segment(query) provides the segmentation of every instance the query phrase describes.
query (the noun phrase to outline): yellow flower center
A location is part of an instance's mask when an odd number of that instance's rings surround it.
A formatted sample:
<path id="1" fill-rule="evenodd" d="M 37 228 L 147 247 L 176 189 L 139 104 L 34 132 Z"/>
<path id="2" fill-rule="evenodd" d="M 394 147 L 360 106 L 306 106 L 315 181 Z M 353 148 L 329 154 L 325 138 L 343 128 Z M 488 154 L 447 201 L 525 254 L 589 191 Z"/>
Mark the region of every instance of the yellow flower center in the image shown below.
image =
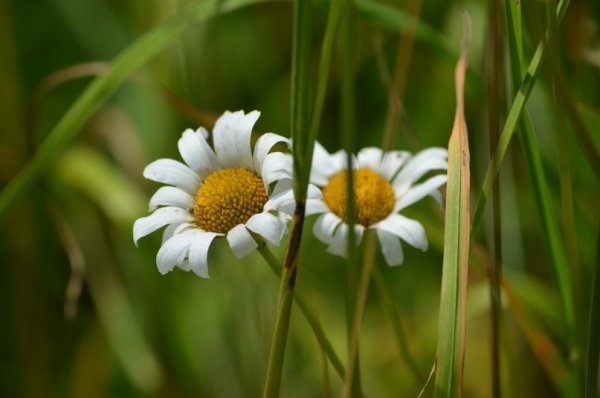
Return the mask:
<path id="1" fill-rule="evenodd" d="M 387 180 L 374 171 L 367 169 L 358 169 L 353 171 L 355 217 L 356 223 L 366 226 L 373 224 L 387 217 L 393 210 L 395 201 L 394 192 L 392 187 Z M 343 171 L 332 177 L 323 190 L 323 197 L 325 202 L 331 211 L 343 220 L 346 220 L 347 202 L 347 171 Z"/>
<path id="2" fill-rule="evenodd" d="M 262 180 L 254 173 L 242 168 L 225 168 L 210 174 L 204 181 L 196 193 L 195 204 L 193 212 L 196 222 L 203 230 L 211 232 L 226 233 L 238 224 L 245 223 L 254 215 L 262 212 L 268 197 Z"/>

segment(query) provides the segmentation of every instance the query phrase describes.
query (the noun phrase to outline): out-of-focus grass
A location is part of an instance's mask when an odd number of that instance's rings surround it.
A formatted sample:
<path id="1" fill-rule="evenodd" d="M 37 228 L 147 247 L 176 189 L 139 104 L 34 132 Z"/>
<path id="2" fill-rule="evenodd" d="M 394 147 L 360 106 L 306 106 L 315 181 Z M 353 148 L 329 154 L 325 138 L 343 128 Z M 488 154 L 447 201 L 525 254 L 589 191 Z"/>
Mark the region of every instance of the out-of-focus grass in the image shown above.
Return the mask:
<path id="1" fill-rule="evenodd" d="M 82 121 L 77 140 L 11 207 L 0 226 L 0 396 L 259 396 L 263 390 L 279 282 L 257 253 L 239 262 L 222 241 L 210 249 L 210 280 L 177 271 L 161 277 L 154 264 L 161 237 L 144 238 L 136 250 L 131 239 L 131 222 L 146 213 L 146 201 L 156 186 L 141 179 L 141 171 L 150 158 L 177 157 L 176 140 L 185 127 L 198 127 L 196 122 L 157 91 L 133 80 L 117 85 L 93 116 Z M 504 274 L 501 384 L 505 396 L 574 395 L 565 378 L 575 364 L 590 363 L 591 373 L 598 370 L 590 355 L 597 355 L 597 328 L 590 321 L 592 282 L 597 274 L 596 254 L 600 190 L 593 162 L 599 151 L 600 69 L 593 63 L 600 39 L 593 27 L 600 24 L 600 4 L 588 0 L 571 4 L 552 44 L 561 68 L 542 68 L 526 106 L 537 142 L 539 164 L 547 180 L 545 216 L 557 217 L 569 188 L 572 195 L 572 236 L 565 236 L 560 223 L 554 233 L 538 222 L 539 206 L 527 167 L 531 154 L 508 142 L 500 171 Z M 461 19 L 457 10 L 464 6 L 474 19 L 464 109 L 470 133 L 472 197 L 476 199 L 489 164 L 485 113 L 488 100 L 482 88 L 485 34 L 483 18 L 488 3 L 477 1 L 422 2 L 416 25 L 410 24 L 410 3 L 362 1 L 356 3 L 356 29 L 352 43 L 355 147 L 381 143 L 390 95 L 378 63 L 378 56 L 394 71 L 399 32 L 412 28 L 416 35 L 394 138 L 398 149 L 447 144 L 454 113 L 453 68 L 459 51 Z M 55 71 L 81 62 L 111 61 L 145 32 L 197 2 L 177 0 L 162 2 L 83 0 L 54 2 L 9 0 L 0 4 L 0 183 L 3 190 L 28 160 L 26 145 L 26 109 L 40 82 Z M 292 3 L 274 2 L 223 14 L 209 22 L 195 23 L 169 46 L 141 66 L 143 78 L 159 84 L 198 110 L 216 115 L 227 109 L 262 110 L 256 131 L 273 131 L 289 137 Z M 428 253 L 405 247 L 406 263 L 400 268 L 387 268 L 379 253 L 376 257 L 376 279 L 385 281 L 390 293 L 381 299 L 376 288 L 367 295 L 360 347 L 360 381 L 368 397 L 416 396 L 424 385 L 410 369 L 397 332 L 402 329 L 415 367 L 426 375 L 435 358 L 443 242 L 443 212 L 430 200 L 407 209 L 407 215 L 423 221 L 431 244 Z M 311 217 L 305 227 L 297 289 L 317 311 L 324 330 L 342 359 L 346 358 L 346 261 L 329 255 L 311 235 Z M 489 302 L 486 273 L 490 252 L 483 232 L 476 238 L 470 268 L 464 396 L 490 396 Z M 282 397 L 320 396 L 324 390 L 321 350 L 310 328 L 297 312 L 293 312 L 283 372 Z M 557 259 L 548 231 L 559 245 L 574 241 L 581 284 L 572 291 L 581 300 L 582 332 L 574 336 L 581 350 L 569 355 L 569 340 L 557 309 L 566 299 L 558 293 L 549 266 Z M 41 142 L 83 92 L 90 80 L 65 82 L 41 99 L 36 133 Z M 334 50 L 318 137 L 329 150 L 341 148 L 339 56 Z M 522 66 L 531 60 L 547 24 L 543 3 L 522 2 Z M 316 89 L 319 56 L 325 32 L 327 4 L 312 2 L 310 96 Z M 73 251 L 81 253 L 85 267 L 74 318 L 65 315 L 66 293 L 72 274 Z M 565 112 L 565 136 L 556 144 L 553 114 Z M 568 155 L 570 187 L 559 185 L 565 180 L 559 154 Z M 330 368 L 329 381 L 333 396 L 341 392 L 342 382 Z M 66 244 L 57 219 L 68 224 L 75 243 Z M 513 101 L 498 104 L 500 117 L 505 122 Z M 583 129 L 589 133 L 589 145 L 582 146 Z M 585 332 L 591 332 L 589 351 L 585 343 Z M 398 316 L 389 317 L 390 301 Z M 281 260 L 284 248 L 274 251 Z"/>

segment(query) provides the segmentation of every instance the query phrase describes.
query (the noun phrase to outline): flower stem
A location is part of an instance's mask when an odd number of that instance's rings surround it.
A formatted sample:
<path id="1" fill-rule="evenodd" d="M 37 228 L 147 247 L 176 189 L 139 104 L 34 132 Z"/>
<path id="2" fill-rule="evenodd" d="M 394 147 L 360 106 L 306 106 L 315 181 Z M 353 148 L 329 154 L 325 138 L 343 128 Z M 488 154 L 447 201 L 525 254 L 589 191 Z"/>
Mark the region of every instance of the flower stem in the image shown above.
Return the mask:
<path id="1" fill-rule="evenodd" d="M 343 364 L 323 330 L 322 326 L 314 311 L 310 309 L 305 299 L 297 293 L 294 296 L 294 301 L 305 319 L 311 328 L 321 348 L 331 363 L 338 375 L 343 378 L 345 373 L 345 369 Z M 263 257 L 270 268 L 278 277 L 281 277 L 281 266 L 279 262 L 264 242 L 259 244 L 258 251 Z"/>
<path id="2" fill-rule="evenodd" d="M 376 240 L 372 230 L 367 230 L 365 238 L 365 251 L 363 264 L 358 285 L 358 291 L 356 295 L 356 300 L 352 317 L 349 343 L 348 362 L 345 377 L 345 383 L 342 397 L 353 397 L 359 393 L 354 390 L 355 377 L 358 375 L 356 371 L 358 352 L 358 343 L 365 307 L 369 284 L 374 265 L 374 261 L 376 246 Z"/>
<path id="3" fill-rule="evenodd" d="M 285 262 L 282 272 L 278 303 L 277 313 L 272 340 L 265 387 L 263 394 L 263 398 L 277 398 L 279 394 L 283 364 L 289 326 L 297 272 L 297 264 L 304 219 L 304 203 L 298 202 L 296 208 L 292 225 L 292 230 Z"/>

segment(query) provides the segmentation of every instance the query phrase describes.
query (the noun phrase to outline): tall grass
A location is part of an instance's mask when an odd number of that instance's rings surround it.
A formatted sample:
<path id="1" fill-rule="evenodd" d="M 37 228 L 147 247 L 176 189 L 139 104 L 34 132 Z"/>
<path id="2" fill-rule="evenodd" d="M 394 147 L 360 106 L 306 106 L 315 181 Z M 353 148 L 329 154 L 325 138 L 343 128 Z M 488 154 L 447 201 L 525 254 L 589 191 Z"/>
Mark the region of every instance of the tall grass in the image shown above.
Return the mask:
<path id="1" fill-rule="evenodd" d="M 371 0 L 269 2 L 249 0 L 153 3 L 85 1 L 121 32 L 97 22 L 97 37 L 128 39 L 109 60 L 88 59 L 102 53 L 80 34 L 69 15 L 58 14 L 70 4 L 68 0 L 43 6 L 51 27 L 23 2 L 0 4 L 0 103 L 3 109 L 31 109 L 30 113 L 7 111 L 0 118 L 0 216 L 3 238 L 0 244 L 0 301 L 0 396 L 322 396 L 371 397 L 433 395 L 438 396 L 597 396 L 600 307 L 598 172 L 600 165 L 598 69 L 594 64 L 596 34 L 587 27 L 597 24 L 600 7 L 594 2 L 547 1 L 543 4 L 510 0 L 467 4 L 474 23 L 468 57 L 465 42 L 458 52 L 461 2 L 395 4 Z M 293 138 L 295 213 L 284 248 L 270 249 L 262 241 L 256 254 L 238 262 L 222 244 L 210 250 L 211 279 L 206 282 L 181 271 L 160 276 L 153 265 L 160 238 L 151 238 L 138 250 L 131 245 L 131 223 L 144 213 L 150 187 L 139 180 L 147 159 L 174 156 L 181 127 L 212 121 L 210 115 L 241 108 L 262 110 L 259 131 L 271 130 Z M 449 136 L 448 180 L 442 210 L 425 201 L 402 211 L 425 225 L 431 248 L 424 254 L 405 246 L 405 264 L 398 268 L 386 267 L 374 234 L 367 233 L 358 247 L 349 233 L 347 259 L 331 256 L 310 231 L 315 220 L 304 213 L 315 140 L 332 151 L 382 145 L 385 150 L 444 146 Z M 348 224 L 355 224 L 352 172 L 348 172 Z M 31 134 L 45 137 L 31 154 L 25 141 L 27 124 Z M 482 234 L 488 198 L 492 208 L 491 222 Z M 144 84 L 126 84 L 142 68 Z M 172 45 L 187 56 L 171 58 Z M 432 384 L 425 373 L 435 361 Z M 42 50 L 56 52 L 56 58 L 43 56 Z M 70 14 L 83 13 L 83 7 L 72 7 Z M 74 80 L 93 75 L 89 84 Z"/>

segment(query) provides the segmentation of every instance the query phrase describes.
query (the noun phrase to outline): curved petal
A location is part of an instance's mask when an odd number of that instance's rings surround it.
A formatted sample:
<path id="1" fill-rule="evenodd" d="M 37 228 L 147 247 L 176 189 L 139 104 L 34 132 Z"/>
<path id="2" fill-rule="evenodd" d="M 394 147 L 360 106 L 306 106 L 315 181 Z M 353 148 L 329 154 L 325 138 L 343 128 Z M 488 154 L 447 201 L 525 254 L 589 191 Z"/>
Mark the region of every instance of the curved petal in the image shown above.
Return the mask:
<path id="1" fill-rule="evenodd" d="M 379 172 L 381 164 L 383 157 L 383 152 L 380 148 L 374 147 L 367 147 L 360 150 L 357 156 L 358 160 L 357 162 L 359 168 L 367 168 L 372 170 L 376 172 Z"/>
<path id="2" fill-rule="evenodd" d="M 217 158 L 214 152 L 206 140 L 207 133 L 204 128 L 200 128 L 195 132 L 190 129 L 186 129 L 178 141 L 178 146 L 180 154 L 188 166 L 202 177 L 206 177 L 212 171 L 219 167 Z"/>
<path id="3" fill-rule="evenodd" d="M 285 223 L 278 217 L 266 212 L 263 212 L 252 216 L 246 223 L 246 228 L 262 236 L 274 246 L 278 246 L 285 232 Z"/>
<path id="4" fill-rule="evenodd" d="M 284 212 L 292 216 L 295 208 L 295 200 L 293 190 L 290 188 L 272 195 L 265 205 L 263 210 L 267 211 L 276 210 Z M 315 204 L 313 200 L 320 200 L 322 197 L 322 192 L 315 186 L 309 183 L 307 195 L 307 204 L 306 215 L 309 215 L 308 210 L 308 202 L 310 202 L 311 206 Z M 310 214 L 315 214 L 315 212 L 311 212 Z M 288 180 L 282 180 L 283 182 Z"/>
<path id="5" fill-rule="evenodd" d="M 154 211 L 160 206 L 170 206 L 182 208 L 188 210 L 194 207 L 194 199 L 186 192 L 177 188 L 169 186 L 163 186 L 157 190 L 155 194 L 151 198 L 149 204 L 149 211 Z"/>
<path id="6" fill-rule="evenodd" d="M 400 198 L 395 207 L 394 213 L 407 207 L 423 198 L 428 195 L 430 195 L 437 189 L 447 182 L 447 175 L 438 175 L 431 178 L 420 184 L 414 186 L 410 188 L 407 192 L 400 196 Z"/>
<path id="7" fill-rule="evenodd" d="M 236 130 L 238 124 L 245 115 L 243 111 L 239 111 L 235 112 L 225 111 L 221 117 L 216 121 L 213 131 L 213 142 L 216 155 L 222 167 L 244 167 L 244 163 L 240 158 L 241 154 L 238 153 L 236 141 L 238 139 Z M 251 161 L 250 146 L 250 137 L 243 142 L 248 146 L 248 153 Z"/>
<path id="8" fill-rule="evenodd" d="M 208 251 L 213 239 L 221 234 L 210 232 L 195 231 L 191 244 L 188 257 L 190 266 L 193 272 L 200 277 L 207 278 L 209 277 L 208 270 Z"/>
<path id="9" fill-rule="evenodd" d="M 184 259 L 181 263 L 176 265 L 179 268 L 184 271 L 188 272 L 191 270 L 191 266 L 189 261 L 188 259 Z"/>
<path id="10" fill-rule="evenodd" d="M 404 260 L 403 250 L 401 245 L 400 240 L 397 236 L 393 234 L 380 229 L 376 230 L 381 249 L 385 259 L 388 265 L 393 266 L 401 265 Z"/>
<path id="11" fill-rule="evenodd" d="M 291 155 L 279 152 L 275 152 L 267 155 L 263 162 L 262 169 L 260 173 L 266 188 L 273 182 L 282 179 L 291 179 L 293 171 L 292 166 L 293 161 Z"/>
<path id="12" fill-rule="evenodd" d="M 180 224 L 180 223 L 193 221 L 193 216 L 186 210 L 176 207 L 163 207 L 156 210 L 155 212 L 148 216 L 137 219 L 134 223 L 133 230 L 133 234 L 134 242 L 136 246 L 139 239 L 151 233 L 168 224 Z"/>
<path id="13" fill-rule="evenodd" d="M 397 236 L 412 246 L 424 251 L 427 250 L 428 244 L 427 238 L 423 226 L 418 222 L 398 214 L 392 214 L 385 219 L 370 227 L 388 232 Z"/>
<path id="14" fill-rule="evenodd" d="M 194 230 L 186 231 L 180 234 L 175 234 L 161 246 L 156 258 L 159 271 L 161 274 L 165 274 L 173 269 L 177 265 L 181 264 L 187 256 L 191 244 L 194 236 Z"/>
<path id="15" fill-rule="evenodd" d="M 400 191 L 404 191 L 412 184 L 428 172 L 434 170 L 447 170 L 447 150 L 443 148 L 432 147 L 424 150 L 418 153 L 407 162 L 393 182 L 394 187 Z"/>
<path id="16" fill-rule="evenodd" d="M 313 227 L 313 233 L 318 239 L 324 243 L 330 243 L 332 239 L 334 233 L 337 227 L 342 223 L 341 219 L 332 213 L 325 213 L 318 218 L 315 223 Z"/>
<path id="17" fill-rule="evenodd" d="M 191 169 L 182 163 L 172 159 L 160 159 L 151 163 L 145 168 L 143 173 L 144 177 L 150 180 L 175 186 L 182 189 L 190 194 L 194 195 L 196 192 L 201 182 L 199 176 Z"/>
<path id="18" fill-rule="evenodd" d="M 329 253 L 340 256 L 345 257 L 347 256 L 347 237 L 349 228 L 347 224 L 341 222 L 338 227 L 333 234 L 330 240 L 327 250 Z"/>
<path id="19" fill-rule="evenodd" d="M 341 155 L 345 161 L 345 151 L 340 151 L 335 155 L 330 155 L 320 143 L 315 142 L 314 146 L 311 171 L 310 182 L 319 186 L 326 186 L 331 177 L 337 174 L 342 170 L 345 169 L 345 163 L 338 161 Z"/>
<path id="20" fill-rule="evenodd" d="M 402 166 L 407 162 L 411 155 L 409 152 L 403 151 L 389 151 L 384 154 L 383 159 L 380 166 L 379 172 L 383 177 L 389 181 L 393 181 L 394 177 L 395 177 Z"/>
<path id="21" fill-rule="evenodd" d="M 305 216 L 312 216 L 310 215 L 325 213 L 330 212 L 330 210 L 323 200 L 319 199 L 307 199 L 306 203 Z"/>
<path id="22" fill-rule="evenodd" d="M 254 125 L 260 116 L 260 112 L 255 110 L 245 115 L 238 123 L 235 130 L 236 134 L 236 139 L 235 143 L 242 167 L 259 173 L 259 170 L 254 170 L 253 159 L 251 149 L 251 136 Z"/>
<path id="23" fill-rule="evenodd" d="M 285 142 L 289 147 L 289 140 L 286 138 L 277 134 L 271 133 L 265 133 L 259 137 L 255 145 L 253 156 L 253 160 L 254 168 L 255 172 L 260 173 L 262 172 L 262 166 L 265 159 L 272 147 L 276 144 L 280 142 Z"/>
<path id="24" fill-rule="evenodd" d="M 182 222 L 184 223 L 179 223 L 169 224 L 165 229 L 163 233 L 162 244 L 163 244 L 174 235 L 182 232 L 187 229 L 192 228 L 197 228 L 197 227 L 194 223 L 190 222 Z"/>
<path id="25" fill-rule="evenodd" d="M 243 224 L 239 224 L 228 232 L 227 237 L 230 246 L 236 257 L 241 259 L 258 247 L 257 243 Z"/>

